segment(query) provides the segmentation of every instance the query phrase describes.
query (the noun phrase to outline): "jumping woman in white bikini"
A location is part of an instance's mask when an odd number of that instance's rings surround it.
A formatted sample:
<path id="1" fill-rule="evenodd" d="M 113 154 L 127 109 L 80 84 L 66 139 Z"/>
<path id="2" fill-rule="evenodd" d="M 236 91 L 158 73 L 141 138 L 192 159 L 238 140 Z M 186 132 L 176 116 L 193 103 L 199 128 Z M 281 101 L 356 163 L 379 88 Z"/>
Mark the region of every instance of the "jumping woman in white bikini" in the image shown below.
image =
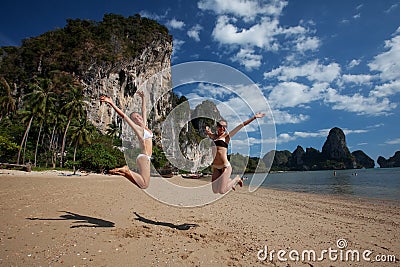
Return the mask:
<path id="1" fill-rule="evenodd" d="M 128 166 L 125 166 L 121 168 L 116 168 L 108 172 L 111 174 L 121 175 L 125 177 L 130 181 L 137 186 L 142 189 L 146 189 L 149 185 L 150 179 L 150 161 L 152 153 L 152 140 L 153 134 L 147 127 L 147 121 L 144 94 L 141 90 L 138 94 L 142 100 L 142 114 L 136 113 L 136 112 L 131 114 L 130 118 L 120 109 L 116 106 L 110 97 L 104 96 L 100 96 L 100 101 L 107 103 L 125 120 L 135 133 L 138 139 L 141 152 L 137 157 L 136 162 L 139 169 L 139 173 L 134 172 L 130 170 Z"/>
<path id="2" fill-rule="evenodd" d="M 209 137 L 214 141 L 215 147 L 213 146 L 214 152 L 213 150 L 214 159 L 212 165 L 213 169 L 212 180 L 212 189 L 214 193 L 218 194 L 224 194 L 231 190 L 235 190 L 235 185 L 238 184 L 241 188 L 243 184 L 241 177 L 237 175 L 234 179 L 230 179 L 232 168 L 228 160 L 227 154 L 229 141 L 239 130 L 250 123 L 255 119 L 264 117 L 266 115 L 263 113 L 256 113 L 255 116 L 240 124 L 231 131 L 227 133 L 227 123 L 224 119 L 217 122 L 217 132 L 213 133 L 207 125 L 206 132 Z"/>

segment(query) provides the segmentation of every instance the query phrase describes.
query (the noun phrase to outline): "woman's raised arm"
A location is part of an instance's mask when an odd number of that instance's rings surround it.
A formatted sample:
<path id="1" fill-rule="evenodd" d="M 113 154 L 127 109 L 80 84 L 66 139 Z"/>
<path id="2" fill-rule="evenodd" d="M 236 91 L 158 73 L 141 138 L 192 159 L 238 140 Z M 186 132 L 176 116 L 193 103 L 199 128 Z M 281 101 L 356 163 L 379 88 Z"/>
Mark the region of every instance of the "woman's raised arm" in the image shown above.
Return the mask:
<path id="1" fill-rule="evenodd" d="M 233 136 L 240 130 L 245 126 L 249 124 L 253 121 L 257 119 L 257 118 L 261 118 L 265 116 L 267 114 L 258 112 L 254 116 L 247 120 L 237 126 L 231 131 L 229 132 L 229 136 L 231 137 Z"/>

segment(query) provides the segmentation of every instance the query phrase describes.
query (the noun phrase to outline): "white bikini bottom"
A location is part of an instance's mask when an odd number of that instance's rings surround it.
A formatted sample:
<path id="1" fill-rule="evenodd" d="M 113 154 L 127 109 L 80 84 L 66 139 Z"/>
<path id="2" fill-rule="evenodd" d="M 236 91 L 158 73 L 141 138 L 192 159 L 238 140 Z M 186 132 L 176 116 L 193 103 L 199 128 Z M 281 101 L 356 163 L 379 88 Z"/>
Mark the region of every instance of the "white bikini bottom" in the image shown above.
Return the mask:
<path id="1" fill-rule="evenodd" d="M 213 164 L 212 166 L 213 168 L 221 170 L 222 169 L 227 168 L 231 166 L 232 165 L 228 162 L 227 164 Z"/>
<path id="2" fill-rule="evenodd" d="M 144 154 L 140 154 L 138 155 L 136 160 L 137 160 L 141 157 L 147 157 L 149 161 L 150 159 L 151 161 L 151 156 Z"/>

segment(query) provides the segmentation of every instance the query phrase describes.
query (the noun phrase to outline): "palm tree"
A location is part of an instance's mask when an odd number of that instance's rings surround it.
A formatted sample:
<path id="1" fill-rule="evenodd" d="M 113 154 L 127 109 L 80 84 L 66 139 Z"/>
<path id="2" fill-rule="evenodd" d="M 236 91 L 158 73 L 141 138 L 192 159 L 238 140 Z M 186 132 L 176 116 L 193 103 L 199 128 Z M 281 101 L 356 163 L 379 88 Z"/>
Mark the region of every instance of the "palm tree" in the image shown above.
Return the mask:
<path id="1" fill-rule="evenodd" d="M 0 121 L 2 120 L 3 116 L 6 116 L 16 110 L 16 101 L 12 95 L 10 86 L 4 77 L 0 77 L 0 94 L 1 92 L 0 101 L 0 109 L 1 107 L 0 114 Z M 5 93 L 3 96 L 3 92 Z"/>
<path id="2" fill-rule="evenodd" d="M 86 118 L 81 118 L 77 123 L 76 125 L 72 125 L 71 128 L 72 135 L 71 136 L 72 142 L 76 145 L 74 146 L 73 163 L 73 172 L 75 175 L 76 169 L 75 165 L 76 159 L 76 154 L 78 145 L 81 145 L 85 143 L 90 144 L 95 130 L 94 126 L 89 123 Z"/>
<path id="3" fill-rule="evenodd" d="M 23 161 L 23 165 L 25 162 L 25 154 L 26 142 L 28 138 L 28 136 L 33 119 L 34 118 L 32 110 L 27 109 L 20 112 L 23 117 L 22 116 L 22 121 L 23 123 L 29 120 L 28 124 L 23 137 L 19 148 L 17 160 L 17 165 L 18 163 L 19 165 L 22 148 L 24 146 Z M 25 147 L 24 145 L 25 144 Z"/>
<path id="4" fill-rule="evenodd" d="M 60 109 L 55 108 L 49 115 L 47 118 L 48 120 L 48 125 L 52 127 L 49 133 L 50 137 L 50 139 L 48 147 L 49 155 L 52 165 L 53 168 L 57 167 L 56 166 L 57 156 L 58 140 L 59 136 L 63 133 L 62 128 L 63 130 L 65 123 L 66 125 L 66 116 L 62 113 Z M 48 157 L 46 160 L 46 167 L 48 163 Z"/>
<path id="5" fill-rule="evenodd" d="M 110 136 L 114 141 L 118 136 L 118 139 L 121 135 L 121 131 L 118 125 L 114 122 L 111 123 L 107 125 L 109 127 L 106 130 L 107 135 Z"/>
<path id="6" fill-rule="evenodd" d="M 40 125 L 39 132 L 36 144 L 34 160 L 34 166 L 36 166 L 37 158 L 37 154 L 39 142 L 45 117 L 47 117 L 50 110 L 54 109 L 56 99 L 54 98 L 55 94 L 53 91 L 53 85 L 50 79 L 41 79 L 40 77 L 35 85 L 35 90 L 33 93 L 34 98 L 32 102 L 36 106 L 37 110 L 37 116 Z"/>
<path id="7" fill-rule="evenodd" d="M 29 122 L 23 137 L 18 154 L 17 164 L 19 164 L 21 150 L 24 145 L 23 164 L 25 163 L 25 153 L 28 136 L 32 122 L 35 116 L 39 118 L 45 116 L 47 110 L 51 107 L 55 100 L 53 96 L 54 94 L 51 90 L 52 88 L 50 80 L 46 79 L 39 78 L 33 83 L 31 83 L 27 86 L 33 91 L 25 96 L 25 100 L 27 103 L 26 110 L 22 112 L 25 122 L 29 117 Z M 40 129 L 38 139 L 39 141 L 41 129 L 43 124 L 43 120 L 41 118 Z M 35 165 L 36 163 L 36 151 L 35 153 Z M 37 143 L 38 146 L 38 140 Z M 37 152 L 37 146 L 36 149 Z"/>
<path id="8" fill-rule="evenodd" d="M 78 87 L 77 87 L 70 85 L 69 88 L 70 89 L 64 99 L 65 100 L 65 104 L 62 108 L 61 110 L 66 114 L 68 118 L 68 122 L 65 129 L 62 144 L 60 162 L 60 166 L 63 167 L 63 162 L 65 147 L 66 140 L 68 129 L 70 125 L 72 118 L 76 118 L 79 119 L 84 115 L 85 111 L 84 106 L 85 106 L 85 102 L 83 100 L 83 95 L 82 90 Z"/>

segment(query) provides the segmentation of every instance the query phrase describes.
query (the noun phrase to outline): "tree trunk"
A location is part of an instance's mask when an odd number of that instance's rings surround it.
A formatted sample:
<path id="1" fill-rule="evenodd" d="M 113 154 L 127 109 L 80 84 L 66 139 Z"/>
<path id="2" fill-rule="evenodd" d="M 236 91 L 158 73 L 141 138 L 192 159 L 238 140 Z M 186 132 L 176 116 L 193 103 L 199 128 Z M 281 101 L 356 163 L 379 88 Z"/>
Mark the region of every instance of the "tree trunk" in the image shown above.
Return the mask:
<path id="1" fill-rule="evenodd" d="M 34 159 L 34 165 L 36 168 L 37 158 L 37 153 L 38 149 L 39 141 L 41 135 L 42 127 L 43 123 L 41 123 L 39 132 L 36 144 Z"/>
<path id="2" fill-rule="evenodd" d="M 66 139 L 67 133 L 71 120 L 72 119 L 69 119 L 64 133 L 62 144 L 60 160 L 60 167 L 63 167 L 64 161 L 63 163 L 64 158 L 64 154 Z"/>
<path id="3" fill-rule="evenodd" d="M 53 144 L 54 136 L 56 125 L 57 124 L 55 124 L 52 131 L 49 144 L 49 154 L 52 156 L 50 156 L 52 160 Z M 50 158 L 46 157 L 46 167 L 47 167 L 49 159 Z"/>
<path id="4" fill-rule="evenodd" d="M 75 176 L 76 170 L 75 162 L 76 158 L 76 154 L 78 142 L 78 140 L 75 145 L 73 157 L 73 173 Z"/>
<path id="5" fill-rule="evenodd" d="M 20 146 L 18 153 L 17 164 L 19 164 L 21 152 L 22 148 L 26 142 L 25 140 L 27 140 L 29 131 L 31 126 L 31 124 L 33 120 L 33 116 L 32 116 L 28 124 L 27 128 L 25 132 L 22 140 Z"/>
<path id="6" fill-rule="evenodd" d="M 56 139 L 55 137 L 53 148 L 52 151 L 53 155 L 52 156 L 52 160 L 53 168 L 56 168 L 57 157 L 58 141 L 58 135 L 56 135 Z"/>

